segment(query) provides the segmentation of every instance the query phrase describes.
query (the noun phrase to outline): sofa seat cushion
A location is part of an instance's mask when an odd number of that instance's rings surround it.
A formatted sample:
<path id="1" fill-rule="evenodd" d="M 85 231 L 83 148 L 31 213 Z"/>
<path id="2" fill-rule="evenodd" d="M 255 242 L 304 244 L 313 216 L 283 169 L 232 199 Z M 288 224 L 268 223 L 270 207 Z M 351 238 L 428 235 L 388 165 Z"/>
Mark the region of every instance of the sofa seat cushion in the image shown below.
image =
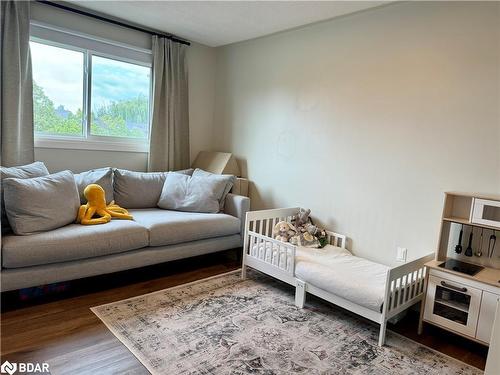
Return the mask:
<path id="1" fill-rule="evenodd" d="M 240 228 L 241 224 L 239 219 L 230 215 L 219 213 L 215 214 L 209 213 L 200 213 L 173 211 L 154 208 L 147 209 L 134 209 L 129 211 L 134 217 L 135 221 L 149 230 L 150 246 L 159 246 L 170 245 L 185 242 L 236 234 L 240 234 Z"/>
<path id="2" fill-rule="evenodd" d="M 141 248 L 148 246 L 148 230 L 134 221 L 122 220 L 114 220 L 103 225 L 85 226 L 77 224 L 72 224 L 46 232 L 39 233 L 28 236 L 7 235 L 2 238 L 2 265 L 6 268 L 16 268 L 82 259 L 118 253 Z"/>

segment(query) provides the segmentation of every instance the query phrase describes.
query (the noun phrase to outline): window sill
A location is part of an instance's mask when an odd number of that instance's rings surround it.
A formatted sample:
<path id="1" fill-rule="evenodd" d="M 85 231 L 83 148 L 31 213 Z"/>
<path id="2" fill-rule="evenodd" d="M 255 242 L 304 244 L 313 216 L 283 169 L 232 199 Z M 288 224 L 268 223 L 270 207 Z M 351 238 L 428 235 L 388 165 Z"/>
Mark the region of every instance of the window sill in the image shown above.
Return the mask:
<path id="1" fill-rule="evenodd" d="M 55 138 L 35 137 L 35 147 L 38 148 L 64 149 L 75 150 L 86 150 L 109 151 L 126 152 L 149 153 L 149 142 L 125 141 L 106 141 L 71 138 Z"/>

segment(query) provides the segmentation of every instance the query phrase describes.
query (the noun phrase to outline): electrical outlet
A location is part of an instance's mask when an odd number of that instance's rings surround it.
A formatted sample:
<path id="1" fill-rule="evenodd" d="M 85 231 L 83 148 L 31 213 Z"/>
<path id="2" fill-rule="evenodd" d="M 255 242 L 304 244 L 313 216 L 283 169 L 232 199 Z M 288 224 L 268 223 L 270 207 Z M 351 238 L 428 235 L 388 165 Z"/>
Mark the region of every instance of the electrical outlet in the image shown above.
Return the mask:
<path id="1" fill-rule="evenodd" d="M 406 262 L 407 256 L 407 248 L 399 247 L 397 249 L 397 253 L 396 260 L 400 262 Z"/>

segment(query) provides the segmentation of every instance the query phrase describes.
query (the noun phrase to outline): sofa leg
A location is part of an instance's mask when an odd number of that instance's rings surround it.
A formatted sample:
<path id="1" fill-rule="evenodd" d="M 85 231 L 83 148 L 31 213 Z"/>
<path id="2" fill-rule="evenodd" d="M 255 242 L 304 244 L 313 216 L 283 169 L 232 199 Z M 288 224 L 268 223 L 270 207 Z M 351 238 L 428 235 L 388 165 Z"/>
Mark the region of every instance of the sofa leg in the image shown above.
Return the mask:
<path id="1" fill-rule="evenodd" d="M 295 305 L 299 308 L 303 308 L 305 303 L 306 295 L 306 283 L 302 281 L 298 280 L 297 279 L 296 286 L 295 301 Z"/>
<path id="2" fill-rule="evenodd" d="M 381 348 L 385 343 L 385 339 L 386 331 L 387 321 L 384 319 L 380 326 L 380 329 L 379 338 L 378 344 Z"/>

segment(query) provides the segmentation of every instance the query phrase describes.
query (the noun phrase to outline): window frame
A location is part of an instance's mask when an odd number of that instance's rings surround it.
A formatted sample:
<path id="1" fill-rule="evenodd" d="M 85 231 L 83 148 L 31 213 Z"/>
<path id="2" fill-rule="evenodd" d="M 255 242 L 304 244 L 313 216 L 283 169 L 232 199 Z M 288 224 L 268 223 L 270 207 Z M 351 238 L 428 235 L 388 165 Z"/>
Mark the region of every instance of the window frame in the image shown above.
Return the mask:
<path id="1" fill-rule="evenodd" d="M 139 152 L 144 153 L 149 152 L 152 110 L 152 63 L 106 53 L 90 48 L 84 48 L 36 36 L 32 33 L 30 36 L 30 41 L 37 43 L 83 53 L 83 73 L 82 136 L 74 136 L 45 134 L 34 133 L 35 147 L 40 148 L 55 148 L 89 150 L 112 151 Z M 92 57 L 95 56 L 117 61 L 146 67 L 150 69 L 148 121 L 148 136 L 144 139 L 125 137 L 94 135 L 91 132 L 91 103 Z M 95 42 L 103 44 L 100 39 Z"/>

